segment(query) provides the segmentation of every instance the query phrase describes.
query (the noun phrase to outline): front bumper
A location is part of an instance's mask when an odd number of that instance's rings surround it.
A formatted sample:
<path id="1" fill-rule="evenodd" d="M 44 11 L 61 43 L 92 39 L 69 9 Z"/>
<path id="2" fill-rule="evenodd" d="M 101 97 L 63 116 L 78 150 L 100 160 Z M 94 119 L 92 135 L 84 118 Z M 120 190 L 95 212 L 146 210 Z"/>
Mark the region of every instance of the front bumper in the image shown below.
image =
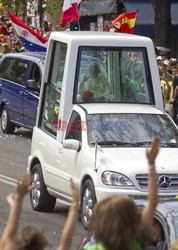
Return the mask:
<path id="1" fill-rule="evenodd" d="M 128 195 L 134 198 L 146 198 L 148 194 L 148 192 L 146 191 L 141 191 L 134 188 L 114 188 L 108 187 L 104 188 L 99 187 L 95 187 L 96 197 L 97 201 L 104 200 L 102 199 L 108 198 L 115 195 Z M 173 192 L 171 191 L 169 192 L 158 192 L 158 196 L 163 197 L 174 197 L 176 196 L 178 192 L 177 191 Z"/>

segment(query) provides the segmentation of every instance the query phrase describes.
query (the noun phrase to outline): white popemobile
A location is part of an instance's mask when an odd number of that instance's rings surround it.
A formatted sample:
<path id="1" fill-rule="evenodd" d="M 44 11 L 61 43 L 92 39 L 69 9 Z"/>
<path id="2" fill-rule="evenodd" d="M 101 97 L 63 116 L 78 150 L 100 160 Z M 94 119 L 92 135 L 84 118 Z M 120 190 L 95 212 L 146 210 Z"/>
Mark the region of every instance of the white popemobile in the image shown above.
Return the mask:
<path id="1" fill-rule="evenodd" d="M 162 96 L 154 49 L 152 42 L 149 38 L 134 35 L 99 32 L 53 32 L 50 36 L 45 65 L 45 69 L 41 89 L 36 125 L 33 132 L 31 154 L 28 161 L 28 172 L 34 174 L 35 187 L 31 192 L 30 196 L 33 209 L 39 211 L 48 211 L 53 209 L 57 198 L 70 202 L 71 196 L 69 183 L 71 176 L 79 187 L 82 224 L 86 227 L 90 219 L 95 202 L 112 195 L 119 194 L 127 194 L 135 197 L 145 197 L 147 193 L 147 161 L 145 155 L 145 149 L 155 135 L 159 135 L 161 142 L 161 150 L 156 162 L 159 192 L 159 196 L 176 196 L 178 186 L 178 129 L 172 120 L 163 110 Z M 90 71 L 94 67 L 94 73 Z"/>

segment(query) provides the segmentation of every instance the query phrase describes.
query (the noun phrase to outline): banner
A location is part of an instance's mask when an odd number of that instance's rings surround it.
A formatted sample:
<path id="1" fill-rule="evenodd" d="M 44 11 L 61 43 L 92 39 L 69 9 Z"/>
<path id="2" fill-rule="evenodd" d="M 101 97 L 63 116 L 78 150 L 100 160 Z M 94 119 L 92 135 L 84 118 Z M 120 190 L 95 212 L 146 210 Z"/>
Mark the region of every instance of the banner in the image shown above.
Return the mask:
<path id="1" fill-rule="evenodd" d="M 78 4 L 79 4 L 81 0 L 64 0 L 63 9 L 61 16 L 60 22 L 60 26 L 62 27 L 66 27 L 65 26 L 68 22 L 77 21 L 79 19 L 79 15 Z"/>
<path id="2" fill-rule="evenodd" d="M 134 33 L 134 29 L 136 21 L 137 11 L 135 12 L 131 12 L 123 13 L 116 18 L 112 23 L 113 28 L 114 28 L 118 31 L 120 32 L 133 34 Z"/>
<path id="3" fill-rule="evenodd" d="M 12 22 L 14 28 L 21 41 L 26 49 L 29 51 L 45 52 L 47 48 L 48 40 L 42 36 L 40 35 L 31 28 L 24 23 L 20 18 L 16 16 L 9 10 L 7 11 L 9 16 L 9 17 Z"/>

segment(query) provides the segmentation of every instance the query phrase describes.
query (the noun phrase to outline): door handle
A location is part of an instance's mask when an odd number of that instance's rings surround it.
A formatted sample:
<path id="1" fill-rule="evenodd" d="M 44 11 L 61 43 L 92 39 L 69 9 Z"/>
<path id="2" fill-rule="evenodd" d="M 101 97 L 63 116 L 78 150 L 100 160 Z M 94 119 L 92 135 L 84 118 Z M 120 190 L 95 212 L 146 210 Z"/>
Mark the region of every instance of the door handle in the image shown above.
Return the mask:
<path id="1" fill-rule="evenodd" d="M 24 92 L 24 95 L 27 96 L 28 94 L 28 92 Z"/>
<path id="2" fill-rule="evenodd" d="M 20 90 L 19 93 L 21 95 L 23 95 L 24 91 L 22 90 Z"/>
<path id="3" fill-rule="evenodd" d="M 0 84 L 0 87 L 2 87 L 2 84 Z"/>

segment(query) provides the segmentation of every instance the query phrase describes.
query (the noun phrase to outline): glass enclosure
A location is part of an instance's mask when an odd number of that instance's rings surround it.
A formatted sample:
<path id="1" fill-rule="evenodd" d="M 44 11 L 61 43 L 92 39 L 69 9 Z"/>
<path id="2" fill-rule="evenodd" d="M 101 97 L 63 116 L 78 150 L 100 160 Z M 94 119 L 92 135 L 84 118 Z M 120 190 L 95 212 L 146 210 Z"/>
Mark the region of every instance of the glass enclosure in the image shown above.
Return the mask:
<path id="1" fill-rule="evenodd" d="M 41 127 L 49 133 L 50 133 L 55 136 L 56 136 L 57 132 L 57 128 L 59 121 L 58 122 L 58 117 L 60 110 L 60 103 L 63 80 L 64 68 L 66 58 L 67 48 L 67 44 L 59 42 L 55 42 L 54 44 L 53 51 L 53 55 L 51 58 L 50 67 L 51 71 L 50 69 L 51 75 L 50 73 L 48 81 L 49 82 L 45 83 L 44 94 L 43 92 L 44 98 L 44 104 L 42 117 L 41 122 Z"/>
<path id="2" fill-rule="evenodd" d="M 146 50 L 145 48 L 131 48 L 115 47 L 117 48 L 109 47 L 80 47 L 79 51 L 77 71 L 76 73 L 75 86 L 74 101 L 75 103 L 98 102 L 121 103 L 137 103 L 154 104 L 154 98 L 152 84 L 152 80 L 150 74 L 149 65 Z"/>

